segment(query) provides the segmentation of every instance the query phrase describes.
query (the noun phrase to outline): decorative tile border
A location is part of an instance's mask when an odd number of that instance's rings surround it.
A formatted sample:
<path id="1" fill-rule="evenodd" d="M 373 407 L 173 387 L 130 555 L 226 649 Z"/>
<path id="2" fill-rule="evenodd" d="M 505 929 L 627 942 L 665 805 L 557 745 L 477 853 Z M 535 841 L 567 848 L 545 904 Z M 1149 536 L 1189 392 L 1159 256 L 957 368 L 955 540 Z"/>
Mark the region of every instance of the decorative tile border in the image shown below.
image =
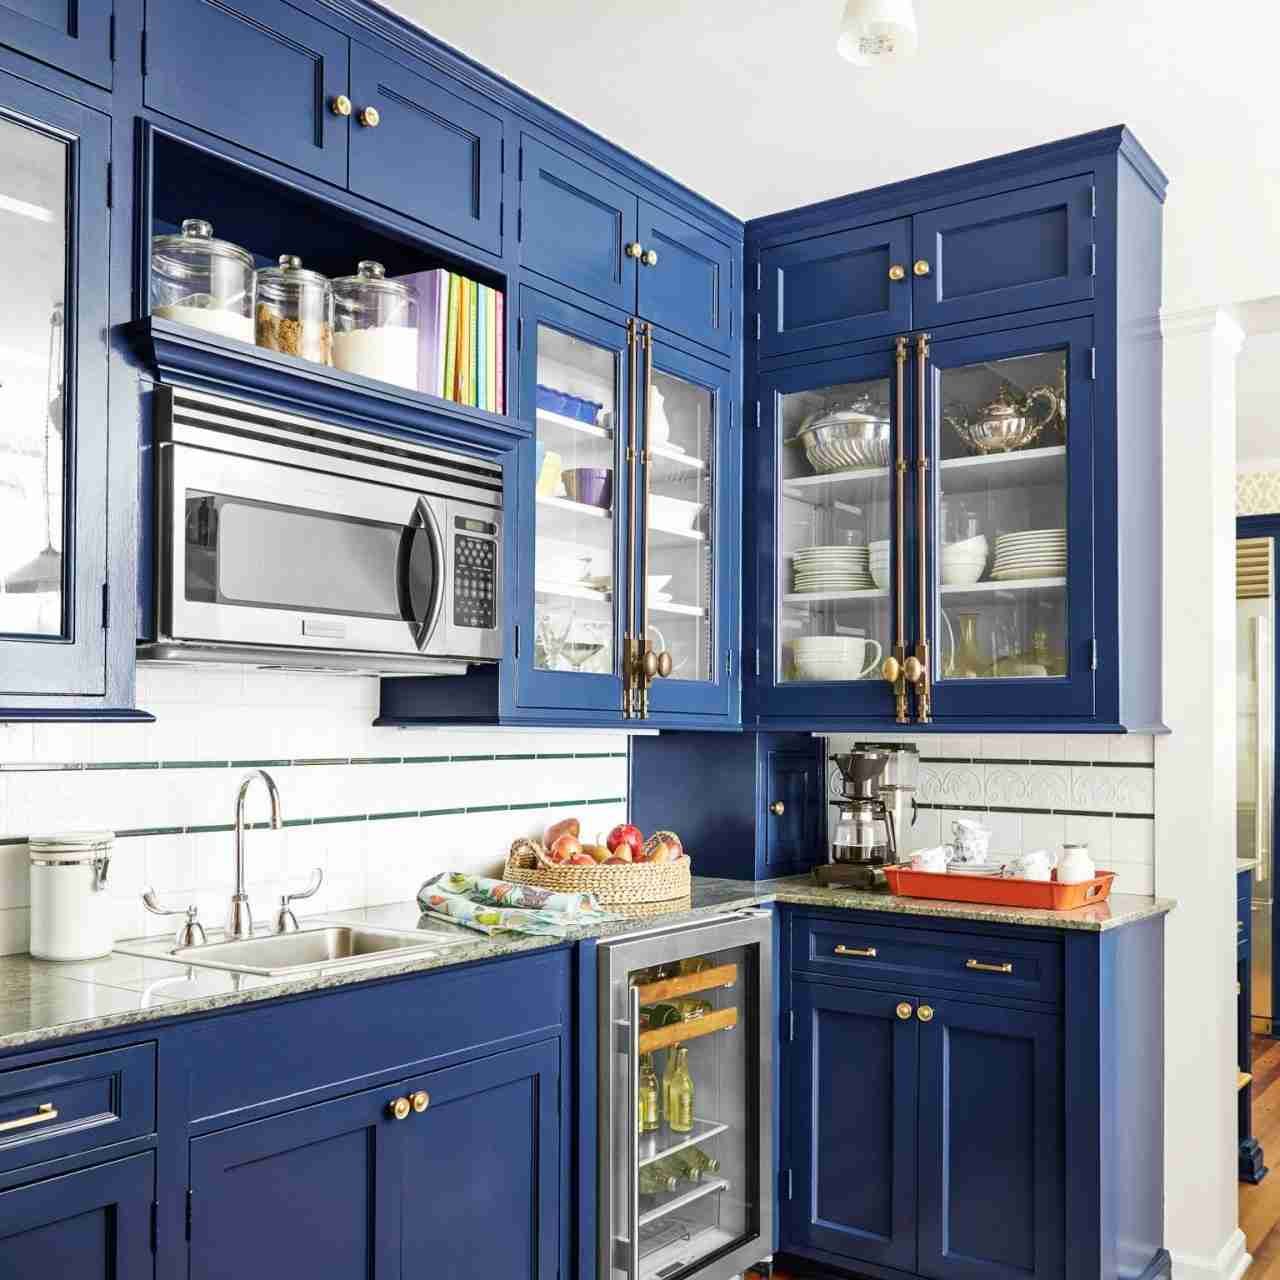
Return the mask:
<path id="1" fill-rule="evenodd" d="M 1155 770 L 1154 761 L 1124 761 L 1080 760 L 1042 757 L 1012 758 L 979 756 L 965 757 L 930 757 L 921 755 L 919 759 L 921 764 L 955 765 L 960 764 L 972 764 L 1077 768 L 1116 769 L 1140 769 Z"/>
<path id="2" fill-rule="evenodd" d="M 388 765 L 607 759 L 627 759 L 627 752 L 590 752 L 494 753 L 418 756 L 366 756 L 309 758 L 185 760 L 100 762 L 26 762 L 0 763 L 0 772 L 9 773 L 33 772 L 77 772 L 123 770 L 174 770 L 369 765 Z"/>
<path id="3" fill-rule="evenodd" d="M 1154 821 L 1154 814 L 1133 812 L 1058 808 L 1041 808 L 959 803 L 933 803 L 919 802 L 916 807 L 922 811 L 953 811 L 1066 816 L 1131 819 Z"/>

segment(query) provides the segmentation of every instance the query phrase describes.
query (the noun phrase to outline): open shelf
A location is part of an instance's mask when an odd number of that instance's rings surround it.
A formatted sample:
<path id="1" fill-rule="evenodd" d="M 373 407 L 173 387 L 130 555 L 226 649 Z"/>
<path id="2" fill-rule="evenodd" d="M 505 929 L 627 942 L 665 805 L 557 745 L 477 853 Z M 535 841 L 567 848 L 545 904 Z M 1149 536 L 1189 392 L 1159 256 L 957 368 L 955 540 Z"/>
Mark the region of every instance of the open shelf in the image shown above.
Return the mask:
<path id="1" fill-rule="evenodd" d="M 640 1154 L 639 1166 L 643 1167 L 682 1150 L 709 1140 L 713 1137 L 728 1130 L 727 1124 L 703 1120 L 695 1118 L 693 1130 L 688 1134 L 679 1134 L 669 1131 L 640 1136 Z"/>
<path id="2" fill-rule="evenodd" d="M 590 521 L 598 521 L 608 525 L 612 520 L 612 512 L 604 509 L 558 497 L 539 496 L 536 503 L 540 511 L 552 517 L 544 528 L 540 522 L 539 532 L 554 536 L 571 538 L 575 536 L 573 518 L 582 517 Z M 701 531 L 664 529 L 650 524 L 647 530 L 651 547 L 679 546 L 691 542 L 705 542 L 705 536 Z M 557 519 L 557 515 L 564 516 L 563 520 Z"/>
<path id="3" fill-rule="evenodd" d="M 737 1237 L 720 1227 L 668 1217 L 652 1224 L 640 1236 L 640 1250 L 642 1261 L 641 1280 L 647 1280 L 673 1274 L 675 1270 L 683 1270 L 687 1262 L 709 1257 L 721 1248 L 732 1243 Z M 696 1254 L 693 1248 L 696 1242 Z"/>
<path id="4" fill-rule="evenodd" d="M 871 601 L 888 598 L 889 589 L 872 587 L 860 590 L 828 592 L 794 592 L 786 593 L 781 597 L 784 604 L 795 606 L 805 606 L 817 603 L 834 602 L 845 603 L 863 601 Z"/>
<path id="5" fill-rule="evenodd" d="M 639 1052 L 646 1053 L 667 1048 L 674 1044 L 681 1044 L 711 1034 L 732 1029 L 737 1026 L 739 1012 L 736 1006 L 726 1008 L 708 1013 L 694 1019 L 642 1032 L 639 1037 Z"/>
<path id="6" fill-rule="evenodd" d="M 1029 591 L 1065 588 L 1068 580 L 1064 577 L 1050 577 L 1005 581 L 983 580 L 972 584 L 954 585 L 943 585 L 939 587 L 940 594 L 952 597 L 977 596 L 989 596 L 994 594 L 1017 593 Z"/>
<path id="7" fill-rule="evenodd" d="M 612 427 L 593 424 L 545 409 L 539 408 L 536 412 L 537 425 L 545 440 L 547 435 L 562 432 L 609 444 L 611 454 L 614 435 Z M 649 452 L 652 458 L 658 460 L 665 465 L 659 466 L 654 461 L 651 466 L 659 478 L 663 475 L 693 471 L 700 472 L 706 469 L 706 460 L 667 445 L 649 445 Z"/>
<path id="8" fill-rule="evenodd" d="M 782 490 L 786 496 L 817 505 L 825 504 L 833 496 L 832 491 L 853 493 L 869 485 L 887 485 L 890 473 L 889 467 L 873 467 L 847 470 L 789 478 L 782 480 Z"/>
<path id="9" fill-rule="evenodd" d="M 985 491 L 990 488 L 1021 488 L 1050 483 L 1063 483 L 1066 463 L 1066 446 L 1049 446 L 996 454 L 978 455 L 944 459 L 938 463 L 942 490 L 947 496 Z"/>
<path id="10" fill-rule="evenodd" d="M 607 605 L 612 603 L 612 592 L 577 584 L 535 582 L 535 594 L 543 597 L 579 600 Z M 705 618 L 708 611 L 702 606 L 672 602 L 649 602 L 647 608 L 650 613 L 671 616 Z"/>
<path id="11" fill-rule="evenodd" d="M 712 1178 L 697 1184 L 687 1191 L 675 1193 L 652 1208 L 641 1213 L 638 1220 L 640 1226 L 644 1227 L 661 1219 L 705 1197 L 722 1191 L 728 1188 L 729 1184 L 724 1178 Z"/>
<path id="12" fill-rule="evenodd" d="M 648 984 L 638 985 L 636 989 L 642 1006 L 707 990 L 732 988 L 738 980 L 738 965 L 726 964 L 695 973 L 683 974 Z"/>

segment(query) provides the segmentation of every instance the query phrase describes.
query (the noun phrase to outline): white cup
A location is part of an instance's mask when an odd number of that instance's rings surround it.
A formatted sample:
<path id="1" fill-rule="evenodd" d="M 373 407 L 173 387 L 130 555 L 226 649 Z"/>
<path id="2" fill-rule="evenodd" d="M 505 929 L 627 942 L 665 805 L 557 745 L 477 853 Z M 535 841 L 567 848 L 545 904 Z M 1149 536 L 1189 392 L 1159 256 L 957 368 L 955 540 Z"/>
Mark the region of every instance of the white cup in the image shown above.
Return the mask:
<path id="1" fill-rule="evenodd" d="M 937 846 L 920 850 L 911 855 L 910 862 L 912 870 L 936 873 L 945 873 L 947 865 L 947 852 L 945 846 Z"/>
<path id="2" fill-rule="evenodd" d="M 962 863 L 985 864 L 990 846 L 991 831 L 979 821 L 968 819 L 959 819 L 952 822 L 952 835 L 956 861 Z"/>
<path id="3" fill-rule="evenodd" d="M 1096 875 L 1096 868 L 1086 844 L 1065 844 L 1057 869 L 1057 878 L 1060 883 L 1071 884 L 1083 883 L 1094 879 Z"/>
<path id="4" fill-rule="evenodd" d="M 1007 874 L 1015 878 L 1039 881 L 1048 881 L 1058 860 L 1044 848 L 1023 853 L 1012 859 L 1007 868 Z"/>

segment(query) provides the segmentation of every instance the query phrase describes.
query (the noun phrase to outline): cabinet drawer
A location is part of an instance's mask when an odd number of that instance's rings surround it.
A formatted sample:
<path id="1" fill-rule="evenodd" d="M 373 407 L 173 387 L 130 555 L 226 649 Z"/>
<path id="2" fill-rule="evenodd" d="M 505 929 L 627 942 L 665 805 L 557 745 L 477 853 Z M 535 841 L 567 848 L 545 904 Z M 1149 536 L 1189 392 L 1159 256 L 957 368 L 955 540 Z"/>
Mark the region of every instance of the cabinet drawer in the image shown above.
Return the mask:
<path id="1" fill-rule="evenodd" d="M 1062 957 L 1059 943 L 994 937 L 865 923 L 865 917 L 851 915 L 848 920 L 800 917 L 793 922 L 793 967 L 797 970 L 901 985 L 906 990 L 943 987 L 961 991 L 1048 1002 L 1060 1000 Z"/>
<path id="2" fill-rule="evenodd" d="M 155 1045 L 150 1043 L 28 1066 L 0 1073 L 0 1172 L 8 1172 L 31 1164 L 71 1155 L 151 1133 L 155 1127 Z"/>

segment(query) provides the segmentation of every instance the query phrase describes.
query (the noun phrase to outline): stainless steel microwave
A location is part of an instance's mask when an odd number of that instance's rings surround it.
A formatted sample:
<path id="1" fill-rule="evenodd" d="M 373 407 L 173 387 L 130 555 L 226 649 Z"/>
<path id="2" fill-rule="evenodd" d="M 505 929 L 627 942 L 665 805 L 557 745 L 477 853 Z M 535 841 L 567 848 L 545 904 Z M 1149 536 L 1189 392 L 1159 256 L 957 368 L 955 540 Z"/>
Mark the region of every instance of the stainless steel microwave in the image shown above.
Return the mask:
<path id="1" fill-rule="evenodd" d="M 143 660 L 234 663 L 381 674 L 432 674 L 464 671 L 467 663 L 498 660 L 501 650 L 503 476 L 498 464 L 391 437 L 352 430 L 199 392 L 157 388 L 156 450 L 157 576 L 156 639 L 138 647 Z"/>

